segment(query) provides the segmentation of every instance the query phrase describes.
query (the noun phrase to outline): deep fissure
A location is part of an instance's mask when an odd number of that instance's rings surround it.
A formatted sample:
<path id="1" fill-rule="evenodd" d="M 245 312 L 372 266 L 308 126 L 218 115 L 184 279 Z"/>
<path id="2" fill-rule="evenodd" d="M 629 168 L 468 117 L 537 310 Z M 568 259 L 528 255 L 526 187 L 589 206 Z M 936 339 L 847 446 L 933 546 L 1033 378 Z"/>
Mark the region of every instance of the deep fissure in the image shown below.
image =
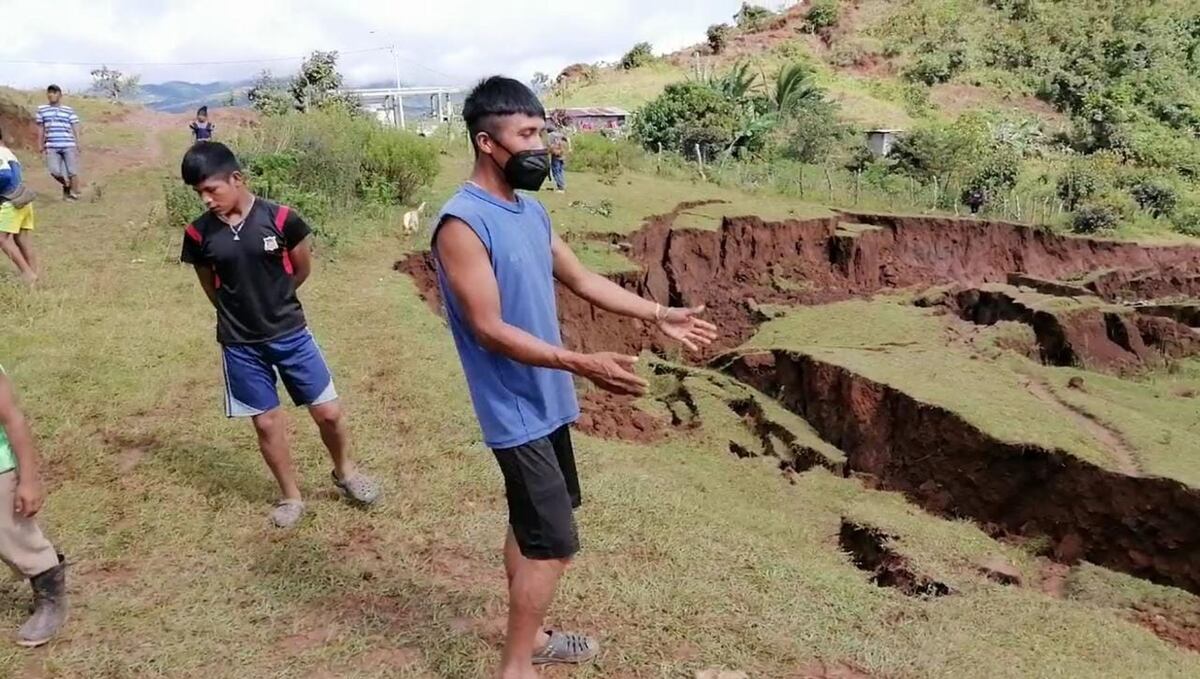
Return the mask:
<path id="1" fill-rule="evenodd" d="M 775 352 L 731 356 L 720 363 L 728 374 L 771 397 L 811 424 L 823 439 L 847 453 L 846 474 L 871 474 L 882 487 L 898 490 L 933 514 L 970 518 L 1013 535 L 1050 537 L 1060 560 L 1081 558 L 1137 576 L 1200 593 L 1200 492 L 1172 479 L 1129 476 L 1092 465 L 1063 451 L 998 441 L 949 411 L 920 402 L 905 393 L 798 352 Z M 610 276 L 619 285 L 665 304 L 707 304 L 709 317 L 723 328 L 722 340 L 695 359 L 710 362 L 744 343 L 765 318 L 761 304 L 802 305 L 828 303 L 897 288 L 952 284 L 971 285 L 1042 279 L 1062 293 L 1082 288 L 1108 301 L 1147 293 L 1179 295 L 1200 280 L 1200 248 L 1185 246 L 1142 247 L 1131 243 L 1070 238 L 1019 225 L 971 220 L 858 214 L 768 223 L 756 217 L 725 218 L 717 231 L 671 228 L 680 209 L 651 219 L 637 232 L 598 236 L 613 243 L 629 243 L 626 252 L 641 269 Z M 565 344 L 579 350 L 673 355 L 674 347 L 645 324 L 614 316 L 565 293 L 558 298 Z M 1153 323 L 1169 318 L 1101 312 L 1094 319 L 1099 336 L 1123 354 L 1133 354 Z M 431 307 L 441 310 L 431 256 L 418 252 L 396 263 L 396 269 L 411 274 Z M 1041 320 L 1051 364 L 1079 364 L 1065 332 Z M 694 404 L 686 404 L 677 424 L 696 416 Z M 1052 281 L 1083 280 L 1093 271 L 1104 271 L 1080 286 Z M 758 430 L 764 449 L 779 436 Z M 1167 282 L 1155 284 L 1154 272 L 1166 272 Z M 756 454 L 739 443 L 735 454 Z M 1175 344 L 1190 345 L 1192 337 L 1182 336 Z M 800 281 L 805 285 L 780 285 L 779 280 Z M 864 418 L 863 398 L 872 407 Z"/>

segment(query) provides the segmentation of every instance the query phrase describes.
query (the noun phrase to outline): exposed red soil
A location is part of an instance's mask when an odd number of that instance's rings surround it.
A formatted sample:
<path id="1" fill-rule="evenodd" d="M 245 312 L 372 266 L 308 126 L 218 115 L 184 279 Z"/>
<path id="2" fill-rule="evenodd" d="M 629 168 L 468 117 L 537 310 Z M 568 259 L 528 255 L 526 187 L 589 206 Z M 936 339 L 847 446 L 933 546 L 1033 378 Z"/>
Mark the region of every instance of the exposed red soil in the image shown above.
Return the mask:
<path id="1" fill-rule="evenodd" d="M 789 675 L 789 679 L 871 679 L 871 675 L 851 664 L 845 663 L 835 663 L 817 662 L 803 667 L 794 674 Z"/>
<path id="2" fill-rule="evenodd" d="M 37 128 L 34 117 L 34 112 L 22 105 L 12 101 L 0 94 L 0 128 L 3 132 L 5 144 L 11 147 L 25 149 L 35 149 L 37 145 Z"/>
<path id="3" fill-rule="evenodd" d="M 1058 561 L 1067 562 L 1082 559 L 1160 583 L 1200 592 L 1200 491 L 1172 479 L 1130 476 L 1098 467 L 1062 451 L 996 440 L 948 410 L 918 401 L 904 393 L 837 366 L 792 352 L 778 351 L 739 356 L 730 361 L 726 371 L 738 379 L 779 400 L 781 404 L 807 420 L 828 441 L 848 454 L 848 471 L 874 475 L 884 487 L 901 492 L 930 511 L 952 517 L 967 517 L 1017 535 L 1050 537 Z"/>
<path id="4" fill-rule="evenodd" d="M 1120 267 L 1105 271 L 1092 277 L 1085 283 L 1085 287 L 1103 299 L 1119 302 L 1129 302 L 1180 297 L 1200 297 L 1200 272 L 1194 267 L 1184 266 L 1177 262 L 1163 262 L 1156 266 L 1140 266 L 1133 261 Z"/>
<path id="5" fill-rule="evenodd" d="M 577 429 L 590 435 L 606 438 L 642 443 L 654 442 L 663 438 L 669 427 L 667 423 L 642 410 L 635 405 L 635 399 L 593 389 L 584 394 L 580 401 L 582 414 L 576 425 Z"/>
<path id="6" fill-rule="evenodd" d="M 1131 309 L 1123 309 L 1095 304 L 1082 304 L 1077 306 L 1042 308 L 1023 300 L 1015 290 L 998 287 L 983 289 L 973 287 L 965 288 L 955 286 L 934 299 L 918 300 L 920 306 L 938 304 L 948 308 L 965 320 L 981 325 L 991 325 L 1003 321 L 1019 322 L 1030 326 L 1036 335 L 1039 357 L 1043 363 L 1059 366 L 1074 366 L 1120 374 L 1136 373 L 1150 367 L 1160 367 L 1166 359 L 1184 357 L 1200 352 L 1200 335 L 1189 327 L 1164 317 L 1140 317 Z"/>
<path id="7" fill-rule="evenodd" d="M 1131 618 L 1140 625 L 1148 629 L 1160 638 L 1177 646 L 1196 652 L 1200 652 L 1200 614 L 1182 615 L 1152 606 L 1136 606 Z"/>
<path id="8" fill-rule="evenodd" d="M 838 217 L 767 222 L 755 217 L 726 217 L 718 230 L 672 229 L 677 213 L 694 205 L 684 204 L 671 213 L 650 218 L 638 232 L 599 237 L 629 243 L 629 254 L 644 270 L 611 276 L 621 286 L 668 305 L 707 305 L 707 317 L 721 327 L 722 336 L 715 346 L 693 358 L 702 362 L 747 341 L 761 317 L 756 311 L 756 303 L 815 304 L 869 294 L 887 289 L 936 284 L 1004 282 L 1013 271 L 1051 279 L 1082 275 L 1103 268 L 1131 267 L 1141 269 L 1166 267 L 1200 274 L 1200 248 L 1192 246 L 1147 247 L 1124 242 L 1069 238 L 1015 224 L 946 218 L 848 214 Z M 601 311 L 571 294 L 558 295 L 565 344 L 580 351 L 610 350 L 637 353 L 645 348 L 662 354 L 675 347 L 646 324 Z M 412 276 L 431 308 L 441 311 L 433 260 L 429 252 L 414 253 L 397 262 L 395 268 Z M 851 235 L 838 227 L 846 221 L 874 226 L 878 228 Z M 803 290 L 783 281 L 804 281 Z"/>

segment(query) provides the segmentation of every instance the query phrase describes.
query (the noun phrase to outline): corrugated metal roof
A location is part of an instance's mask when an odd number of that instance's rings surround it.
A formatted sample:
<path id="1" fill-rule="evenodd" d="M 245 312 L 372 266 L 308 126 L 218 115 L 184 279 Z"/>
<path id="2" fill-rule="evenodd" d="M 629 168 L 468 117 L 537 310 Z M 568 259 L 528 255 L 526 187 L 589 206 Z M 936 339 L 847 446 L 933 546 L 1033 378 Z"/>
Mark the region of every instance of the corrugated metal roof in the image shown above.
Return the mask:
<path id="1" fill-rule="evenodd" d="M 585 117 L 589 116 L 604 117 L 611 117 L 628 116 L 629 114 L 626 110 L 615 107 L 575 107 L 571 108 L 556 109 L 553 113 L 560 113 L 569 117 Z"/>

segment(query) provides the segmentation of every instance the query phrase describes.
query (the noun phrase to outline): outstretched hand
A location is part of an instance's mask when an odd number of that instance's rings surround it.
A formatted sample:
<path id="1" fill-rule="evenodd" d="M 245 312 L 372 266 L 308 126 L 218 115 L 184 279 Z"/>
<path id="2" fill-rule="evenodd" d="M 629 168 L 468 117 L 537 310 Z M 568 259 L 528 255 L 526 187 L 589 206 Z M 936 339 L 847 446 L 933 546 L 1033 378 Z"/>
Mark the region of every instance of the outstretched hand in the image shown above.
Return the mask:
<path id="1" fill-rule="evenodd" d="M 701 347 L 709 346 L 718 336 L 717 328 L 714 324 L 697 317 L 705 311 L 705 306 L 700 306 L 689 308 L 662 308 L 657 317 L 657 323 L 661 331 L 667 336 L 680 342 L 690 351 L 699 351 Z"/>

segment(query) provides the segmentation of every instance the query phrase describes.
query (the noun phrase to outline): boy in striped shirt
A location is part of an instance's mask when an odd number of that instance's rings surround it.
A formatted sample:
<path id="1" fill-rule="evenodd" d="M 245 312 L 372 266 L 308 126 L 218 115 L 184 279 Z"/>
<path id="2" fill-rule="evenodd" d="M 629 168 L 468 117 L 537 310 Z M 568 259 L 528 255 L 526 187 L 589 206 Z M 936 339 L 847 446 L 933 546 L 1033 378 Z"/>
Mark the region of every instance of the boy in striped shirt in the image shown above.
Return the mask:
<path id="1" fill-rule="evenodd" d="M 79 131 L 80 120 L 73 108 L 61 104 L 62 91 L 57 85 L 52 84 L 47 89 L 48 104 L 39 106 L 36 116 L 36 121 L 39 128 L 39 147 L 43 150 L 49 172 L 62 185 L 64 199 L 77 200 L 79 196 Z"/>

